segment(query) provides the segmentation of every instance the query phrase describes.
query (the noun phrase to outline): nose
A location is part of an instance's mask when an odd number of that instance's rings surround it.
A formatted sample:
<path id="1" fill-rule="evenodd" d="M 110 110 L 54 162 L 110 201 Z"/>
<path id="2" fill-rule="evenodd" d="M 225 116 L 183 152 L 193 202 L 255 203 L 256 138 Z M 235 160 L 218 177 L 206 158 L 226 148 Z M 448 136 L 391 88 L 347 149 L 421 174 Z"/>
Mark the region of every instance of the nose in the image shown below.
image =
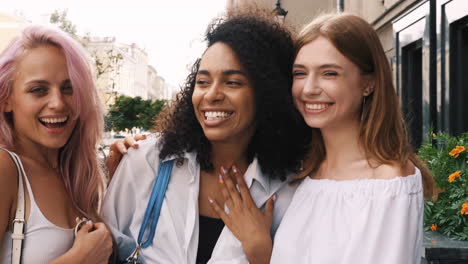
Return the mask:
<path id="1" fill-rule="evenodd" d="M 65 103 L 63 94 L 61 93 L 61 89 L 59 88 L 55 89 L 51 89 L 49 96 L 49 98 L 48 107 L 55 110 L 61 110 L 65 108 L 66 103 Z"/>
<path id="2" fill-rule="evenodd" d="M 224 98 L 224 94 L 222 90 L 222 85 L 218 82 L 213 82 L 211 86 L 208 89 L 204 97 L 204 99 L 208 101 L 209 102 L 213 102 L 222 101 Z"/>
<path id="3" fill-rule="evenodd" d="M 311 74 L 312 75 L 309 75 L 305 81 L 304 86 L 303 93 L 306 95 L 312 96 L 315 95 L 319 95 L 322 91 L 321 87 L 320 89 L 320 84 L 316 77 L 315 76 Z"/>

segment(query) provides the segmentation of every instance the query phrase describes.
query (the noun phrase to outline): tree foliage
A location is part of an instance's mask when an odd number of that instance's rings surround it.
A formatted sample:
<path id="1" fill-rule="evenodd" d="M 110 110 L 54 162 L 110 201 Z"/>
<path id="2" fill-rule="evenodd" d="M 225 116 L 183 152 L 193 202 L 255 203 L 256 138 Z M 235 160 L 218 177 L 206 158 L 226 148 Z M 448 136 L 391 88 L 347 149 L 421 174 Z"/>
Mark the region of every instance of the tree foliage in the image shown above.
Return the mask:
<path id="1" fill-rule="evenodd" d="M 68 11 L 69 10 L 66 9 L 62 10 L 54 10 L 51 15 L 50 19 L 50 23 L 55 24 L 59 26 L 59 28 L 68 33 L 74 37 L 76 37 L 77 30 L 75 25 L 69 20 L 67 16 Z"/>
<path id="2" fill-rule="evenodd" d="M 109 112 L 106 117 L 106 127 L 108 130 L 112 129 L 116 131 L 121 131 L 127 129 L 131 129 L 134 127 L 139 127 L 145 130 L 149 130 L 154 125 L 153 122 L 155 118 L 159 113 L 165 104 L 166 100 L 158 100 L 154 101 L 148 100 L 144 100 L 140 97 L 136 97 L 134 98 L 126 96 L 118 96 L 116 99 L 114 104 L 110 106 Z"/>

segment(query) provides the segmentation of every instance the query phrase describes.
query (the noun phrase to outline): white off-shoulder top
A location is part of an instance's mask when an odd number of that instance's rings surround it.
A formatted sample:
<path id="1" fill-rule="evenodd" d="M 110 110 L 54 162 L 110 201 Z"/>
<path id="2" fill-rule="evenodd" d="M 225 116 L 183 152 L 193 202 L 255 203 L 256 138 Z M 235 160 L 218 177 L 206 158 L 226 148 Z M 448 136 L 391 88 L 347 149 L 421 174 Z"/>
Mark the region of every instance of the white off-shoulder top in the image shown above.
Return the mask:
<path id="1" fill-rule="evenodd" d="M 284 217 L 275 236 L 271 263 L 278 264 L 288 263 L 333 264 L 416 264 L 421 262 L 423 231 L 423 207 L 424 203 L 421 172 L 416 168 L 415 174 L 405 177 L 398 177 L 391 179 L 372 179 L 341 181 L 312 179 L 308 177 L 300 184 Z"/>

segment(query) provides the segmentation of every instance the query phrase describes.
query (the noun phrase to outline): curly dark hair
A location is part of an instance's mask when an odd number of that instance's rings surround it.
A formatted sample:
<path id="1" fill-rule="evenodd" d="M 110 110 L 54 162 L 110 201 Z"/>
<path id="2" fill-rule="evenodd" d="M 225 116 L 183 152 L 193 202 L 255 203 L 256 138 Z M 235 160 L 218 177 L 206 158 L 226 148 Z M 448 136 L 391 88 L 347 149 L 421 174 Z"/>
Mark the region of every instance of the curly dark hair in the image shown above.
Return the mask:
<path id="1" fill-rule="evenodd" d="M 305 124 L 292 103 L 291 87 L 292 83 L 292 65 L 294 60 L 295 50 L 292 34 L 290 30 L 276 22 L 270 14 L 260 13 L 246 12 L 238 12 L 225 18 L 218 19 L 211 23 L 206 33 L 206 39 L 209 47 L 216 43 L 221 42 L 228 45 L 235 53 L 239 61 L 246 71 L 248 77 L 254 89 L 256 104 L 256 130 L 248 146 L 248 159 L 249 164 L 256 156 L 263 172 L 271 177 L 278 177 L 284 181 L 287 171 L 297 171 L 308 148 L 311 134 L 310 129 Z M 202 170 L 210 172 L 214 169 L 211 160 L 211 146 L 195 116 L 192 100 L 198 68 L 200 63 L 200 59 L 195 62 L 182 90 L 177 96 L 175 103 L 158 117 L 157 128 L 161 133 L 161 159 L 171 155 L 182 157 L 184 152 L 195 151 Z"/>

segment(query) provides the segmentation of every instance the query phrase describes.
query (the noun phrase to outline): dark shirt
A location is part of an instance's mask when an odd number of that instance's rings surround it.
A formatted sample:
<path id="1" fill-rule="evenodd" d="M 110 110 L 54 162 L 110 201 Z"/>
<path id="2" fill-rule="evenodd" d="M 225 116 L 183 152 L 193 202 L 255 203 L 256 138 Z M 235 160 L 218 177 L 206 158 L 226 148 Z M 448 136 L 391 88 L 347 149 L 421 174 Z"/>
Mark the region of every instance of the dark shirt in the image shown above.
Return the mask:
<path id="1" fill-rule="evenodd" d="M 199 240 L 197 253 L 196 264 L 206 264 L 210 259 L 214 248 L 220 235 L 222 230 L 224 227 L 224 222 L 220 219 L 203 216 L 199 214 Z"/>

